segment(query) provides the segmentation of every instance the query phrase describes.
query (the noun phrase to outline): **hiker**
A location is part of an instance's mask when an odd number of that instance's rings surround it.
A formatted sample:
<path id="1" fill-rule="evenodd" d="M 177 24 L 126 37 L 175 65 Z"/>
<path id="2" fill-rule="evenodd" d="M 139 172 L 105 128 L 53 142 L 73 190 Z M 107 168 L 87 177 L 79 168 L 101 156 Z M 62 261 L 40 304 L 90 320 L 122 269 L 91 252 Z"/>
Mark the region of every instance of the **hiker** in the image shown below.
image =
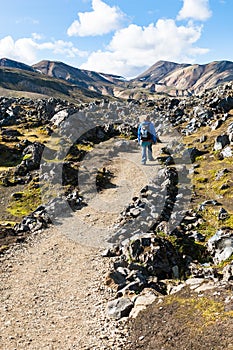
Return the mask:
<path id="1" fill-rule="evenodd" d="M 142 148 L 142 164 L 145 165 L 147 160 L 147 154 L 148 156 L 149 161 L 153 161 L 152 148 L 152 144 L 156 144 L 156 134 L 154 124 L 150 121 L 150 117 L 148 116 L 143 116 L 143 121 L 139 124 L 138 129 L 138 141 Z"/>

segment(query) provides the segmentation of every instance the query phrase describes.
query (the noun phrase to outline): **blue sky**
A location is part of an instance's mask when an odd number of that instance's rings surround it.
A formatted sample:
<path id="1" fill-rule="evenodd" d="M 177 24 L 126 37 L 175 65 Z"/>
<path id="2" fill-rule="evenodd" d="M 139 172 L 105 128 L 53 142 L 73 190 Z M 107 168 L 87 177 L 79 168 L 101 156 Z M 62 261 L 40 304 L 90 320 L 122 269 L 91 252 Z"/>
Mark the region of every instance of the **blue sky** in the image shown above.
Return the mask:
<path id="1" fill-rule="evenodd" d="M 120 75 L 128 78 L 137 76 L 159 60 L 165 60 L 180 63 L 197 63 L 202 64 L 222 60 L 233 60 L 233 48 L 232 44 L 233 24 L 232 18 L 233 0 L 32 0 L 0 0 L 1 9 L 0 14 L 0 58 L 5 57 L 31 65 L 44 59 L 60 61 L 73 66 L 79 68 Z"/>

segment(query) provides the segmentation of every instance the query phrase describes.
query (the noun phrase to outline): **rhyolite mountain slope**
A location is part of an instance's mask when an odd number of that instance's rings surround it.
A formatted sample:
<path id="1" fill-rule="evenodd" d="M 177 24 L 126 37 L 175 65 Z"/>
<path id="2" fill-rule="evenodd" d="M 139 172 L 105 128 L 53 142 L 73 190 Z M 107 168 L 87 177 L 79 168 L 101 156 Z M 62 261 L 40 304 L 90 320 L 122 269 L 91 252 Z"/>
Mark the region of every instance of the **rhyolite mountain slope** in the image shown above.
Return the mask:
<path id="1" fill-rule="evenodd" d="M 12 95 L 13 91 L 18 92 L 24 91 L 24 96 L 31 93 L 43 94 L 43 95 L 61 98 L 69 100 L 70 96 L 73 99 L 79 99 L 81 94 L 77 93 L 77 89 L 86 97 L 98 98 L 102 95 L 115 96 L 114 88 L 126 80 L 121 76 L 99 73 L 92 71 L 84 70 L 70 66 L 62 62 L 57 62 L 45 60 L 39 62 L 33 66 L 29 66 L 23 63 L 12 60 L 3 57 L 0 61 L 0 94 L 4 95 Z M 1 92 L 2 89 L 7 89 L 8 91 Z M 57 83 L 57 88 L 53 85 Z M 17 92 L 16 96 L 20 96 Z"/>
<path id="2" fill-rule="evenodd" d="M 78 84 L 83 83 L 100 82 L 107 83 L 112 83 L 125 80 L 120 76 L 102 73 L 98 73 L 94 71 L 90 71 L 77 68 L 68 65 L 62 62 L 58 62 L 43 60 L 38 63 L 31 66 L 38 71 L 49 76 L 67 80 Z"/>
<path id="3" fill-rule="evenodd" d="M 206 90 L 212 89 L 221 84 L 233 80 L 233 62 L 229 61 L 216 61 L 201 65 L 197 64 L 176 63 L 167 61 L 159 61 L 135 78 L 128 80 L 120 76 L 85 70 L 73 67 L 62 62 L 43 60 L 31 66 L 15 61 L 4 58 L 0 60 L 0 67 L 2 75 L 6 72 L 4 79 L 0 78 L 0 88 L 5 88 L 16 91 L 35 92 L 54 96 L 54 90 L 50 91 L 50 86 L 55 78 L 55 84 L 61 84 L 64 80 L 69 86 L 69 90 L 73 90 L 77 87 L 88 91 L 95 92 L 104 96 L 114 97 L 127 99 L 129 98 L 133 99 L 154 100 L 161 96 L 188 96 L 201 93 Z M 36 79 L 43 80 L 44 89 L 35 89 Z M 13 76 L 9 77 L 9 69 L 15 71 L 17 68 L 17 76 L 15 84 Z M 22 76 L 20 87 L 17 81 L 22 73 Z M 34 80 L 34 84 L 26 83 L 32 79 Z M 25 77 L 24 71 L 27 71 L 27 77 Z M 10 85 L 6 86 L 9 78 Z M 64 92 L 65 99 L 68 92 Z M 44 80 L 46 76 L 50 81 Z"/>
<path id="4" fill-rule="evenodd" d="M 9 59 L 5 58 L 1 58 L 3 59 L 0 59 L 0 67 L 2 67 L 15 68 L 24 70 L 34 72 L 35 70 L 34 68 L 29 65 L 16 61 Z"/>
<path id="5" fill-rule="evenodd" d="M 185 68 L 189 66 L 189 64 L 180 64 L 172 62 L 166 61 L 162 61 L 162 60 L 157 62 L 141 74 L 131 81 L 141 81 L 154 82 L 154 83 L 158 82 L 173 72 L 177 71 L 177 70 Z"/>
<path id="6" fill-rule="evenodd" d="M 84 102 L 94 98 L 101 98 L 102 94 L 96 91 L 92 91 L 84 86 L 78 85 L 63 79 L 60 79 L 43 74 L 28 66 L 19 64 L 14 61 L 6 61 L 0 60 L 0 95 L 3 96 L 24 97 L 35 98 L 44 98 L 54 97 L 63 99 L 68 101 L 79 100 Z"/>
<path id="7" fill-rule="evenodd" d="M 233 62 L 229 61 L 217 61 L 202 65 L 196 64 L 180 64 L 164 61 L 159 61 L 145 72 L 141 74 L 130 82 L 151 92 L 164 93 L 177 96 L 185 96 L 199 93 L 217 86 L 222 83 L 233 80 Z"/>

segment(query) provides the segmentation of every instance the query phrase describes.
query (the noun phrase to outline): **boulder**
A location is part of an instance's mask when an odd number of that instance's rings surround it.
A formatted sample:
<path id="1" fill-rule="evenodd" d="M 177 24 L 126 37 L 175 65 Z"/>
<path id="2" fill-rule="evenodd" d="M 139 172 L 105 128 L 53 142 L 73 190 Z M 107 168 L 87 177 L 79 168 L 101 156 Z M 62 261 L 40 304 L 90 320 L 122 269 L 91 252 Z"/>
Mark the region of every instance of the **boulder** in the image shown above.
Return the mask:
<path id="1" fill-rule="evenodd" d="M 215 140 L 214 148 L 212 149 L 215 151 L 222 150 L 225 146 L 230 144 L 229 136 L 226 134 L 222 135 L 219 135 Z"/>
<path id="2" fill-rule="evenodd" d="M 233 231 L 231 230 L 219 229 L 215 234 L 215 235 L 210 238 L 207 243 L 207 248 L 210 253 L 213 257 L 214 263 L 218 264 L 222 261 L 224 261 L 229 258 L 233 253 Z"/>
<path id="3" fill-rule="evenodd" d="M 110 301 L 107 305 L 107 313 L 109 317 L 118 320 L 123 317 L 128 317 L 133 306 L 134 305 L 132 301 L 127 297 L 123 297 Z"/>

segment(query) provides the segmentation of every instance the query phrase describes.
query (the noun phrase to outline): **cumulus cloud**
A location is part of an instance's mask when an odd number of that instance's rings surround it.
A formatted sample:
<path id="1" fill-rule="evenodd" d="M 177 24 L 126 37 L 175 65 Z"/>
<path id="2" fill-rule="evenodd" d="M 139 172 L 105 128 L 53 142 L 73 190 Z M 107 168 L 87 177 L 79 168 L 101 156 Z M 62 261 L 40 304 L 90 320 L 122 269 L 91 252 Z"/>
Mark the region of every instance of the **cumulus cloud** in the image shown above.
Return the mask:
<path id="1" fill-rule="evenodd" d="M 49 50 L 51 56 L 51 53 L 55 55 L 58 54 L 71 58 L 79 56 L 80 57 L 86 57 L 88 52 L 81 51 L 74 46 L 73 43 L 60 40 L 55 41 L 51 42 L 43 42 L 41 43 L 37 42 L 38 36 L 33 33 L 32 38 L 21 38 L 15 41 L 11 36 L 7 36 L 1 39 L 0 40 L 0 57 L 6 57 L 15 60 L 21 61 L 28 64 L 33 64 L 37 60 L 38 52 L 43 51 Z"/>
<path id="2" fill-rule="evenodd" d="M 15 60 L 19 60 L 29 64 L 33 62 L 35 60 L 36 56 L 36 48 L 37 46 L 34 40 L 30 38 L 24 38 L 18 39 L 16 42 L 11 36 L 7 36 L 1 39 L 0 40 L 0 57 L 5 57 L 10 58 Z"/>
<path id="3" fill-rule="evenodd" d="M 133 77 L 155 63 L 159 60 L 165 60 L 179 62 L 193 63 L 196 55 L 207 53 L 208 49 L 193 46 L 201 36 L 202 26 L 195 26 L 191 21 L 185 26 L 177 26 L 175 21 L 171 19 L 159 19 L 156 24 L 151 24 L 146 27 L 142 27 L 132 24 L 126 28 L 116 31 L 106 51 L 99 51 L 91 53 L 86 63 L 81 66 L 81 68 L 93 70 L 106 73 L 112 73 L 129 77 Z"/>
<path id="4" fill-rule="evenodd" d="M 65 55 L 66 57 L 73 58 L 78 56 L 81 57 L 85 57 L 89 54 L 85 51 L 82 51 L 75 47 L 74 46 L 72 42 L 68 42 L 61 40 L 56 40 L 58 41 L 41 43 L 38 47 L 39 50 L 49 50 L 53 52 L 55 54 Z"/>
<path id="5" fill-rule="evenodd" d="M 211 17 L 212 13 L 209 8 L 209 0 L 183 0 L 183 6 L 179 13 L 177 17 L 178 20 L 189 19 L 204 21 Z"/>
<path id="6" fill-rule="evenodd" d="M 125 16 L 120 10 L 120 9 L 115 6 L 111 7 L 102 1 L 100 0 L 92 0 L 92 7 L 93 11 L 90 12 L 78 13 L 79 20 L 75 20 L 67 30 L 67 34 L 70 36 L 82 36 L 80 37 L 89 36 L 94 36 L 106 34 L 114 30 L 119 29 L 125 17 Z"/>

